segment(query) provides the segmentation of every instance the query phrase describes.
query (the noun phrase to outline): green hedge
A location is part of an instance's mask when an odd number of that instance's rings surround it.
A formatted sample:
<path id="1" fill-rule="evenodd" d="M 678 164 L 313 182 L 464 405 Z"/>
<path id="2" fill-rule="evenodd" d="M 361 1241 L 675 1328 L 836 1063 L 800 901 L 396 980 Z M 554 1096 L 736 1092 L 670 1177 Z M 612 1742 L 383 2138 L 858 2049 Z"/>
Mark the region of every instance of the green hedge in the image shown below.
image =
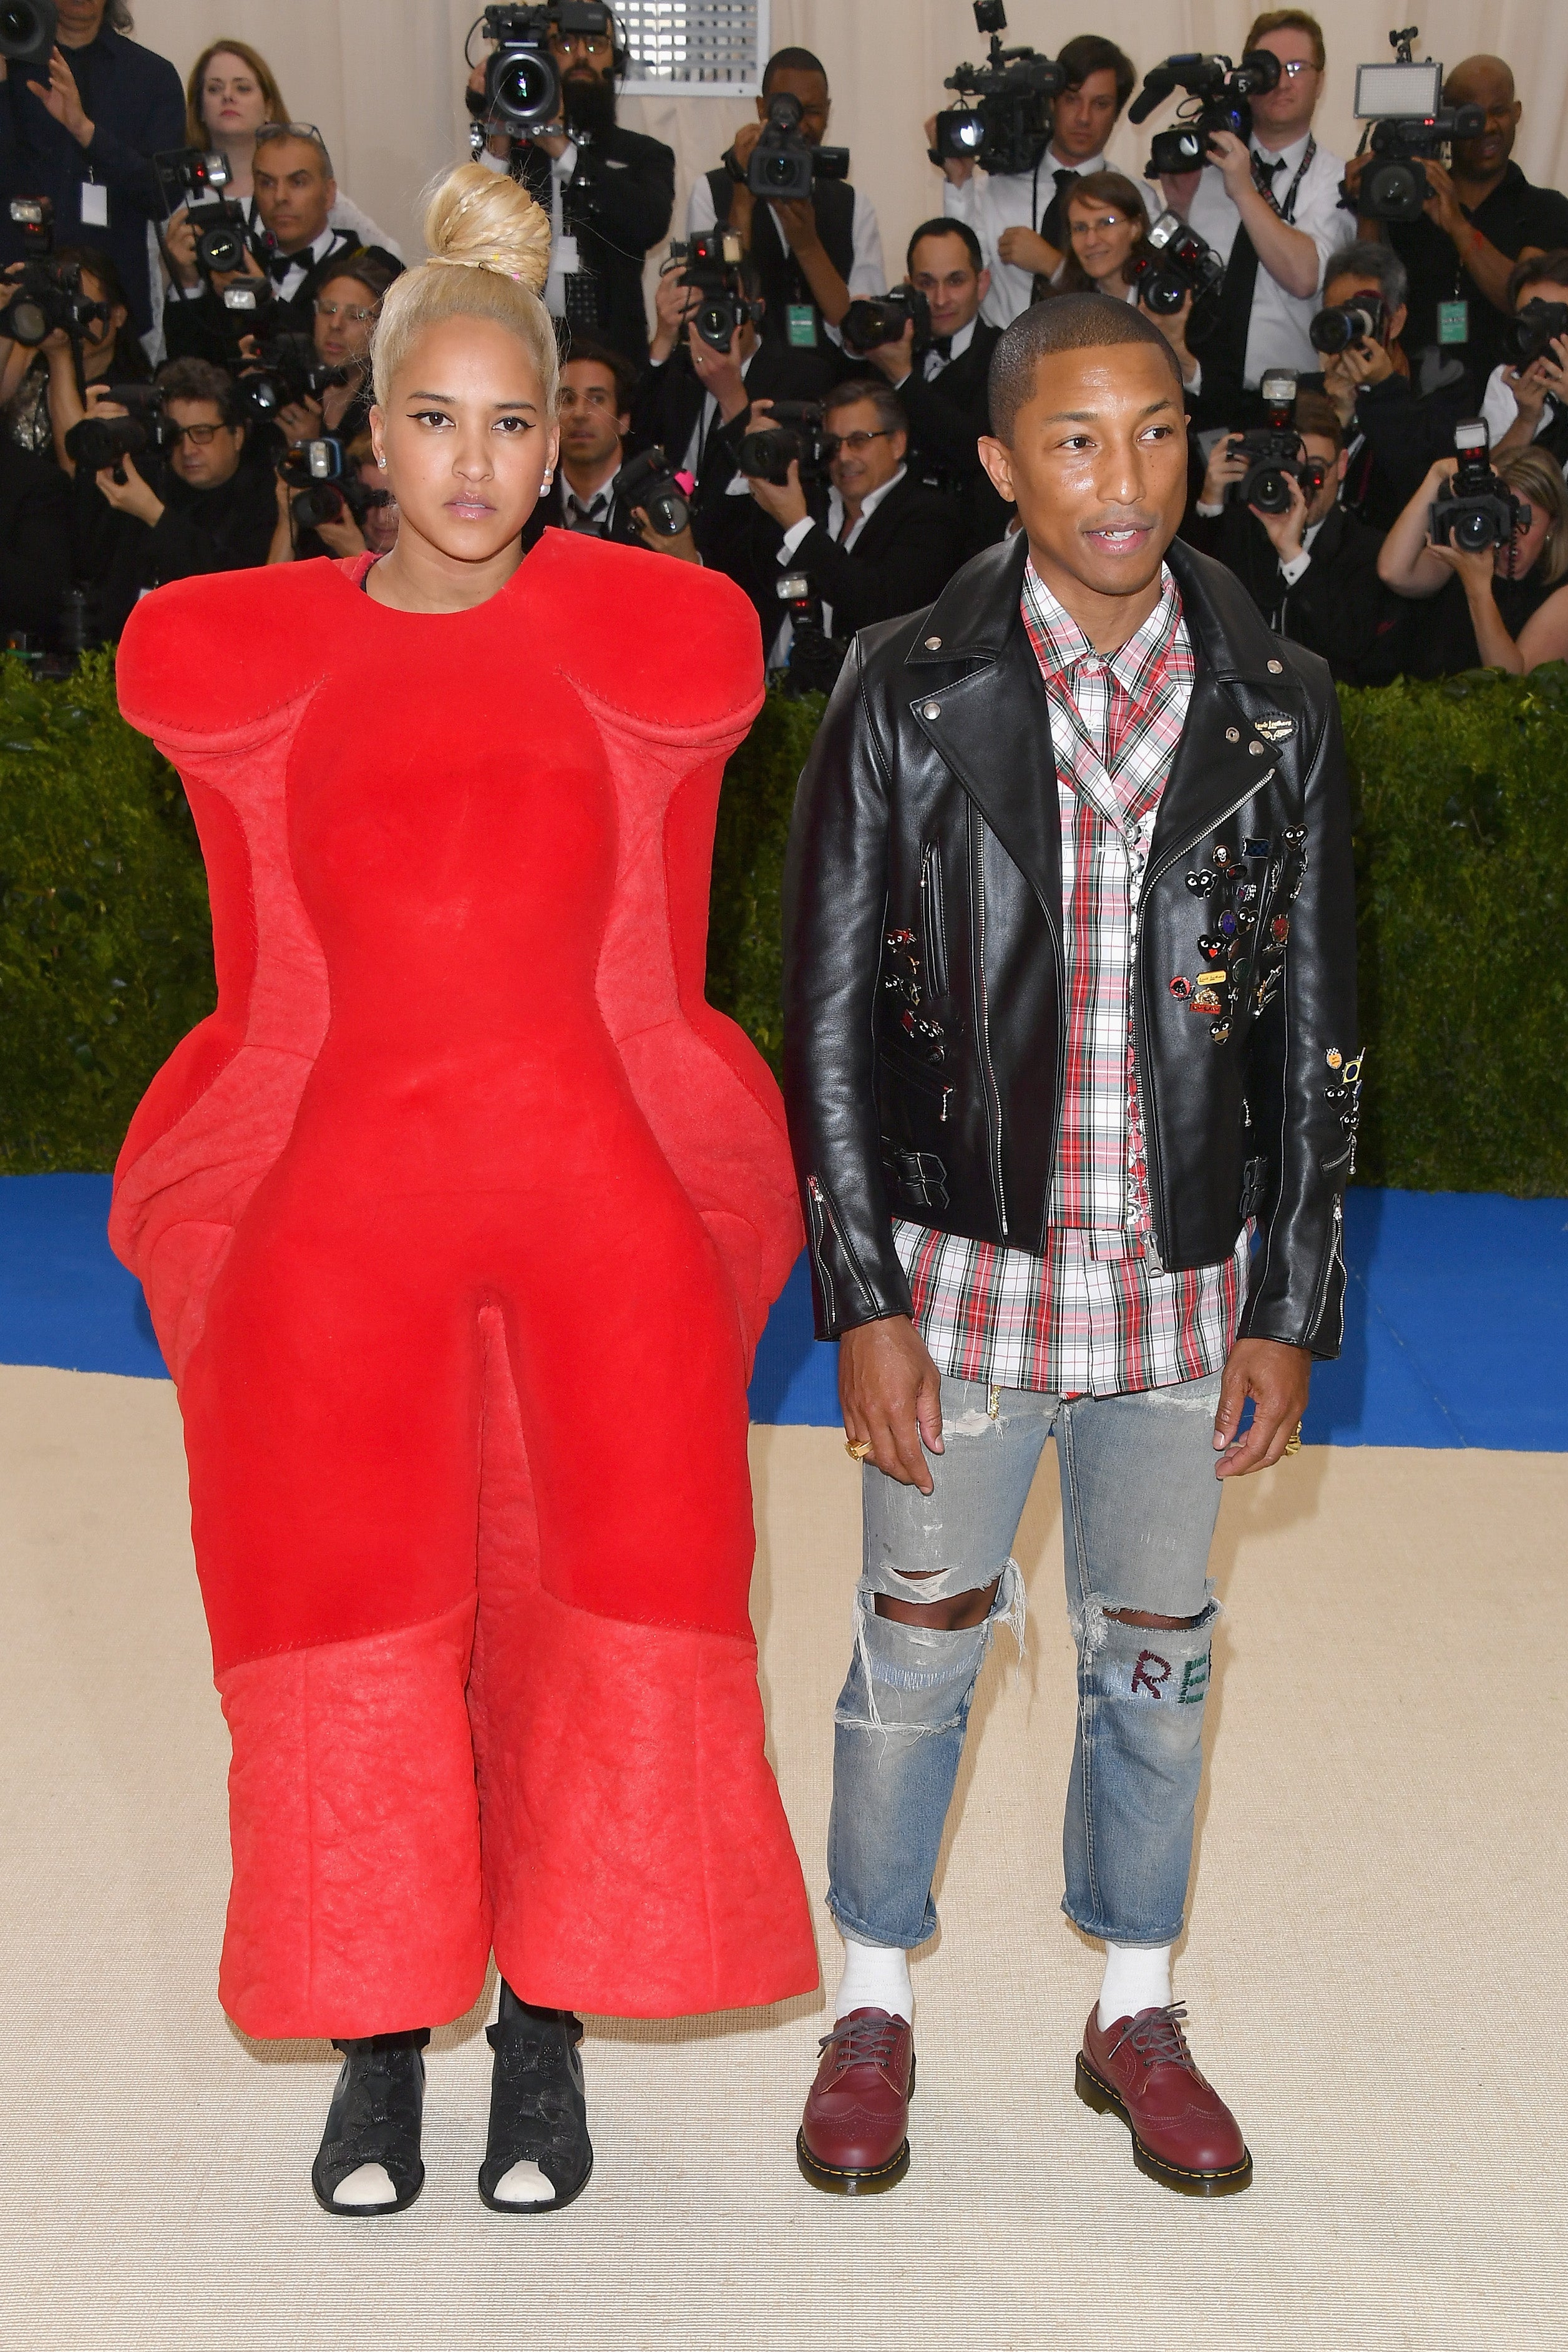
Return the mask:
<path id="1" fill-rule="evenodd" d="M 1486 675 L 1342 695 L 1356 793 L 1361 978 L 1367 1058 L 1360 1180 L 1411 1187 L 1568 1195 L 1568 1083 L 1563 1045 L 1568 990 L 1562 965 L 1568 893 L 1568 669 L 1555 665 L 1520 681 Z M 37 685 L 17 660 L 0 662 L 0 1171 L 107 1168 L 152 1072 L 212 1003 L 210 950 L 200 855 L 173 772 L 115 713 L 110 657 L 99 656 L 62 684 Z M 777 1069 L 780 1048 L 779 904 L 784 842 L 795 784 L 822 705 L 771 698 L 727 774 L 716 846 L 708 992 L 744 1024 Z"/>

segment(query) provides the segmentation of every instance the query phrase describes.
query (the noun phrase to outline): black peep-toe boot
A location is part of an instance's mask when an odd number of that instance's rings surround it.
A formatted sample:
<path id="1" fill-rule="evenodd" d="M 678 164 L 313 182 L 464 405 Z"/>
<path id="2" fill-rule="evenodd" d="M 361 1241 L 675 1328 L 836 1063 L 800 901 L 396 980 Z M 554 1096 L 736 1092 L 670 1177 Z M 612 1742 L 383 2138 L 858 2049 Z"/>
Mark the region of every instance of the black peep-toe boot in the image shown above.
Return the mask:
<path id="1" fill-rule="evenodd" d="M 344 2060 L 331 2099 L 324 2135 L 312 2168 L 312 2188 L 320 2206 L 337 2217 L 363 2218 L 402 2211 L 417 2199 L 425 2180 L 420 2148 L 427 2029 L 333 2042 Z M 374 2164 L 383 2167 L 395 2190 L 395 2200 L 366 2204 L 335 2202 L 337 2189 L 360 2167 Z"/>
<path id="2" fill-rule="evenodd" d="M 481 2200 L 492 2210 L 512 2214 L 536 2214 L 561 2210 L 582 2191 L 592 2170 L 593 2154 L 587 2128 L 584 2083 L 579 2047 L 584 2028 L 571 2011 L 531 2006 L 520 2000 L 503 1979 L 498 2018 L 486 2035 L 495 2053 L 487 2150 L 477 2179 Z M 498 2199 L 495 2192 L 514 2165 L 533 2161 L 554 2189 L 554 2196 L 533 2203 Z"/>

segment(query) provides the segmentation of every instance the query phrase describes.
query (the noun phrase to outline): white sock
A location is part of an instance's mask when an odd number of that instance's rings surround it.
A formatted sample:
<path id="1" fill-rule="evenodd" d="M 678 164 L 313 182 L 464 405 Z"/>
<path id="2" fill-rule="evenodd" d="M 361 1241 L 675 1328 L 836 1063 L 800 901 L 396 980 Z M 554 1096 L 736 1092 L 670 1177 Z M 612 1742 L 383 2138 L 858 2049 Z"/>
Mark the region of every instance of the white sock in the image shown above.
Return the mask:
<path id="1" fill-rule="evenodd" d="M 1107 1944 L 1105 1969 L 1098 2004 L 1098 2024 L 1103 2032 L 1122 2018 L 1134 2016 L 1145 2009 L 1168 2007 L 1172 1999 L 1170 1969 L 1171 1947 L 1142 1948 Z"/>
<path id="2" fill-rule="evenodd" d="M 875 2008 L 913 2021 L 913 1996 L 906 1953 L 901 1948 L 866 1945 L 846 1937 L 844 1966 L 834 2012 L 836 2021 L 857 2009 Z"/>

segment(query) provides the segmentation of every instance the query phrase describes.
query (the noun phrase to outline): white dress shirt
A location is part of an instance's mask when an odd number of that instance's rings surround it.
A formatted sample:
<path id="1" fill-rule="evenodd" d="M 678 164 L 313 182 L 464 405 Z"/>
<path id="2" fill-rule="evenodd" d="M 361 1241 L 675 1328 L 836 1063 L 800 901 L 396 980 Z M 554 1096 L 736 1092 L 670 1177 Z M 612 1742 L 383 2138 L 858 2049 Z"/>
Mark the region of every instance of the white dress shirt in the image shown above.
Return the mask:
<path id="1" fill-rule="evenodd" d="M 1344 168 L 1343 161 L 1319 143 L 1296 188 L 1290 224 L 1311 237 L 1319 254 L 1318 284 L 1311 297 L 1296 298 L 1284 292 L 1260 257 L 1243 367 L 1243 386 L 1255 390 L 1266 367 L 1291 368 L 1302 374 L 1321 372 L 1322 357 L 1312 345 L 1308 329 L 1316 312 L 1325 268 L 1333 253 L 1356 236 L 1356 217 L 1339 205 L 1339 185 Z M 1203 168 L 1188 215 L 1190 224 L 1228 263 L 1241 217 L 1217 165 Z M 1273 194 L 1282 208 L 1306 153 L 1308 136 L 1281 151 L 1267 148 L 1254 135 L 1250 149 L 1271 163 L 1278 154 L 1284 167 L 1273 176 Z"/>
<path id="2" fill-rule="evenodd" d="M 837 487 L 831 488 L 825 530 L 845 552 L 851 551 L 871 517 L 906 475 L 906 467 L 902 462 L 888 480 L 868 494 L 862 505 L 861 511 L 846 536 L 840 541 L 845 509 L 842 498 Z M 800 546 L 812 529 L 819 527 L 813 517 L 806 516 L 786 530 L 777 558 L 781 570 L 787 570 Z M 775 641 L 768 667 L 778 669 L 786 664 L 792 637 L 792 619 L 787 614 Z M 823 626 L 825 635 L 832 635 L 832 605 L 823 603 Z"/>
<path id="3" fill-rule="evenodd" d="M 971 226 L 981 244 L 984 266 L 990 271 L 990 286 L 979 312 L 988 323 L 1003 329 L 1031 304 L 1034 272 L 998 259 L 998 246 L 1002 231 L 1015 226 L 1036 231 L 1056 194 L 1055 172 L 1071 168 L 1079 178 L 1108 168 L 1104 154 L 1070 164 L 1048 148 L 1033 173 L 994 176 L 977 170 L 961 186 L 944 180 L 944 215 Z"/>
<path id="4" fill-rule="evenodd" d="M 852 221 L 852 259 L 847 284 L 852 298 L 876 296 L 887 291 L 880 232 L 874 209 L 858 188 L 854 188 Z M 697 176 L 687 202 L 686 236 L 711 232 L 716 225 L 713 195 L 706 175 Z M 787 253 L 791 250 L 783 225 L 774 206 L 775 227 Z M 841 343 L 838 328 L 824 320 L 825 331 L 835 344 Z"/>
<path id="5" fill-rule="evenodd" d="M 1492 372 L 1486 384 L 1480 413 L 1489 428 L 1490 447 L 1494 447 L 1517 420 L 1519 410 L 1512 390 L 1504 381 L 1504 364 L 1500 363 Z M 1531 438 L 1537 438 L 1551 425 L 1557 412 L 1552 400 L 1543 403 Z"/>

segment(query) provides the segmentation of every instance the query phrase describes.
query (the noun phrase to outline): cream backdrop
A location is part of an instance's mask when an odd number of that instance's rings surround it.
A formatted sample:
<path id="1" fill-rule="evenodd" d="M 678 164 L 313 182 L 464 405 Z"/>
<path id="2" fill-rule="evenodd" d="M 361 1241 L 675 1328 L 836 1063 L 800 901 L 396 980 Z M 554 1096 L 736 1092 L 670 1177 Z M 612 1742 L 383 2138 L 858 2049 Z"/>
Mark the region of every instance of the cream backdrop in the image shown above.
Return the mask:
<path id="1" fill-rule="evenodd" d="M 295 116 L 317 121 L 328 139 L 344 189 L 416 254 L 416 191 L 448 161 L 464 153 L 462 39 L 478 7 L 472 0 L 133 0 L 138 36 L 186 71 L 204 43 L 225 33 L 250 40 L 269 58 Z M 772 43 L 802 42 L 823 58 L 835 96 L 831 136 L 852 147 L 852 178 L 878 207 L 891 278 L 901 276 L 903 243 L 918 220 L 940 210 L 940 177 L 926 162 L 920 123 L 943 100 L 942 77 L 979 47 L 967 0 L 772 0 Z M 1517 156 L 1531 179 L 1568 186 L 1568 0 L 1409 0 L 1397 13 L 1419 15 L 1422 50 L 1450 64 L 1478 49 L 1496 49 L 1513 64 L 1525 109 Z M 1009 37 L 1050 49 L 1091 20 L 1126 49 L 1141 71 L 1163 55 L 1191 48 L 1237 51 L 1253 11 L 1239 0 L 1103 0 L 1092 11 L 1012 0 Z M 1329 81 L 1317 128 L 1333 149 L 1349 154 L 1357 136 L 1351 116 L 1355 63 L 1388 58 L 1389 9 L 1328 0 L 1320 9 L 1329 48 Z M 715 162 L 752 102 L 693 98 L 623 101 L 623 121 L 669 142 L 678 156 L 677 227 L 691 180 Z M 1113 158 L 1138 176 L 1150 126 L 1117 131 Z"/>

